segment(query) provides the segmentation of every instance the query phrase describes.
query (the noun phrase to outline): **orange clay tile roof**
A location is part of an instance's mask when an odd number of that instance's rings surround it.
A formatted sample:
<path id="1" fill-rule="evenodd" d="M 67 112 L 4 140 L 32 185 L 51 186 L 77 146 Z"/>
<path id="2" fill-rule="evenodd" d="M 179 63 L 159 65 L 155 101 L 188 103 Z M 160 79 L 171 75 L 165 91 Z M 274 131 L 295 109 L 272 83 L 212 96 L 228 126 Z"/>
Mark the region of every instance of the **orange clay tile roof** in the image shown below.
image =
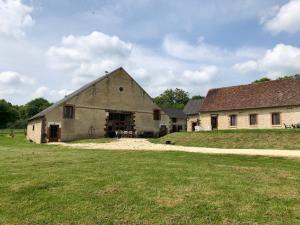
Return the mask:
<path id="1" fill-rule="evenodd" d="M 207 95 L 200 110 L 202 112 L 207 112 L 218 111 L 243 109 L 264 108 L 272 107 L 293 106 L 300 106 L 300 77 L 292 78 L 281 80 L 270 81 L 245 85 L 236 86 L 213 89 L 210 90 Z"/>

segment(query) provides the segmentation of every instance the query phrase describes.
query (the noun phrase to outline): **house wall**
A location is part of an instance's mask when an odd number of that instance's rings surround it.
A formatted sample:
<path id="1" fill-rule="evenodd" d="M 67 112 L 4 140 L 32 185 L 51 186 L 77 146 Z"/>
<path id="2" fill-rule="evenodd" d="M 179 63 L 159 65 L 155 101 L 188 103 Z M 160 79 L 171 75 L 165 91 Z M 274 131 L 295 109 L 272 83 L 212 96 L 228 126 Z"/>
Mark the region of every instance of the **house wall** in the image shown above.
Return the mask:
<path id="1" fill-rule="evenodd" d="M 182 131 L 186 131 L 186 119 L 177 118 L 177 119 L 176 123 L 172 122 L 171 118 L 170 121 L 170 129 L 172 129 L 173 125 L 180 126 L 182 126 Z"/>
<path id="2" fill-rule="evenodd" d="M 42 119 L 39 119 L 31 121 L 27 124 L 27 133 L 26 137 L 28 141 L 29 140 L 37 143 L 41 143 L 41 138 L 42 132 L 41 134 L 42 126 Z M 34 126 L 34 131 L 33 129 Z"/>
<path id="3" fill-rule="evenodd" d="M 197 114 L 195 115 L 188 115 L 187 118 L 187 131 L 189 132 L 193 131 L 192 128 L 192 123 L 195 123 L 193 122 L 197 123 L 198 118 L 199 120 L 199 115 Z"/>
<path id="4" fill-rule="evenodd" d="M 161 121 L 153 121 L 153 109 L 159 109 L 149 96 L 141 89 L 135 81 L 122 70 L 117 70 L 117 71 L 98 83 L 82 92 L 76 96 L 64 103 L 64 105 L 73 105 L 75 108 L 75 119 L 63 119 L 63 105 L 58 106 L 50 112 L 46 114 L 46 122 L 47 126 L 53 122 L 61 124 L 61 141 L 66 141 L 85 138 L 89 138 L 89 131 L 91 131 L 91 127 L 93 127 L 95 132 L 93 137 L 102 137 L 106 134 L 104 130 L 107 116 L 106 110 L 115 110 L 135 112 L 135 128 L 137 132 L 144 131 L 150 131 L 155 133 L 159 132 Z M 168 116 L 161 111 L 162 122 Z M 119 91 L 120 87 L 122 87 L 124 91 Z"/>
<path id="5" fill-rule="evenodd" d="M 300 123 L 300 106 L 295 107 L 285 107 L 269 108 L 261 109 L 241 110 L 237 110 L 217 112 L 201 112 L 200 119 L 200 125 L 205 129 L 211 129 L 211 114 L 218 114 L 218 129 L 222 130 L 223 129 L 265 129 L 280 128 L 284 128 L 284 124 L 288 124 L 288 125 L 296 123 Z M 277 126 L 272 125 L 271 120 L 271 113 L 276 112 L 281 113 L 281 125 L 275 125 Z M 254 126 L 250 126 L 249 121 L 249 114 L 257 114 L 257 118 L 258 124 Z M 229 116 L 233 114 L 237 115 L 237 127 L 231 127 L 229 121 L 230 123 Z"/>

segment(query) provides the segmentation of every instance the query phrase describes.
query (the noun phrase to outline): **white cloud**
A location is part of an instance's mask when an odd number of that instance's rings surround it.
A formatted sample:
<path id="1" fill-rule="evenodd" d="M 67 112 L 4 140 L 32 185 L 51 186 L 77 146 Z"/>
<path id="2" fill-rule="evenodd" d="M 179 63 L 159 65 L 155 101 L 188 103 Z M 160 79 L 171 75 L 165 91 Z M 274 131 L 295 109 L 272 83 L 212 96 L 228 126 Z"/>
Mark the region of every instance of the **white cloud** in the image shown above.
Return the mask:
<path id="1" fill-rule="evenodd" d="M 203 66 L 198 70 L 193 71 L 191 70 L 186 70 L 183 72 L 182 81 L 187 83 L 188 85 L 192 84 L 199 85 L 209 82 L 217 73 L 218 72 L 218 68 L 215 66 L 209 65 L 211 66 Z"/>
<path id="2" fill-rule="evenodd" d="M 238 71 L 243 72 L 257 71 L 265 73 L 272 78 L 288 74 L 300 73 L 300 48 L 294 46 L 282 44 L 278 44 L 272 49 L 267 50 L 262 58 L 255 61 L 250 61 L 243 63 L 237 64 L 233 67 Z"/>
<path id="3" fill-rule="evenodd" d="M 27 5 L 23 4 L 21 0 L 0 0 L 0 34 L 2 34 L 6 36 L 12 36 L 16 38 L 22 37 L 25 35 L 25 31 L 29 28 L 34 25 L 34 21 L 30 15 L 33 9 L 33 8 Z"/>
<path id="4" fill-rule="evenodd" d="M 69 94 L 73 92 L 72 90 L 63 89 L 59 90 L 57 90 L 51 89 L 45 86 L 40 86 L 42 87 L 37 88 L 35 92 L 32 94 L 32 98 L 37 98 L 42 97 L 47 99 L 51 101 L 57 101 L 59 99 L 64 97 Z"/>
<path id="5" fill-rule="evenodd" d="M 242 58 L 257 59 L 263 56 L 266 50 L 266 49 L 259 47 L 241 47 L 235 51 L 235 54 L 237 58 Z"/>
<path id="6" fill-rule="evenodd" d="M 26 92 L 31 86 L 35 84 L 35 80 L 31 78 L 12 71 L 8 71 L 4 72 L 0 72 L 0 99 L 2 98 L 10 100 L 10 101 L 15 97 L 19 95 L 21 96 L 26 94 Z"/>
<path id="7" fill-rule="evenodd" d="M 243 63 L 238 63 L 233 66 L 234 69 L 239 72 L 244 74 L 258 69 L 258 66 L 256 61 L 251 60 Z"/>
<path id="8" fill-rule="evenodd" d="M 300 48 L 289 45 L 279 44 L 272 49 L 267 51 L 262 60 L 260 60 L 260 67 L 264 70 L 274 74 L 275 75 L 281 75 L 285 73 L 299 73 L 300 71 Z"/>
<path id="9" fill-rule="evenodd" d="M 165 37 L 163 43 L 163 49 L 170 55 L 177 58 L 187 60 L 193 60 L 197 61 L 201 60 L 210 61 L 214 61 L 223 59 L 224 60 L 225 58 L 232 57 L 232 53 L 226 50 L 213 45 L 208 44 L 204 42 L 204 38 L 202 37 L 198 38 L 198 42 L 196 45 L 192 45 L 186 42 L 175 37 L 173 37 L 169 35 L 169 36 Z"/>
<path id="10" fill-rule="evenodd" d="M 155 50 L 128 43 L 114 36 L 110 36 L 99 32 L 94 32 L 85 36 L 75 36 L 71 35 L 63 38 L 60 46 L 53 46 L 49 48 L 46 54 L 52 68 L 65 74 L 66 79 L 70 79 L 74 82 L 68 86 L 73 89 L 77 89 L 81 85 L 98 77 L 106 71 L 110 71 L 122 65 L 153 97 L 161 93 L 160 92 L 168 88 L 182 88 L 194 94 L 204 94 L 210 86 L 210 82 L 217 77 L 220 71 L 225 71 L 224 68 L 231 66 L 235 59 L 246 60 L 257 58 L 263 54 L 261 48 L 256 48 L 246 47 L 230 51 L 211 45 L 204 43 L 204 38 L 200 38 L 198 44 L 194 46 L 186 42 L 179 39 L 174 39 L 167 36 L 164 41 L 163 48 L 168 54 L 161 54 L 160 50 Z M 42 95 L 43 88 L 35 93 Z"/>
<path id="11" fill-rule="evenodd" d="M 277 33 L 284 31 L 290 33 L 295 33 L 299 31 L 300 31 L 300 0 L 290 0 L 290 1 L 279 8 L 273 17 L 268 20 L 264 21 L 264 24 L 267 29 L 272 32 Z"/>
<path id="12" fill-rule="evenodd" d="M 232 63 L 234 61 L 242 59 L 256 59 L 262 56 L 265 51 L 263 48 L 247 46 L 235 49 L 228 49 L 220 47 L 215 45 L 209 44 L 205 42 L 205 38 L 203 37 L 198 38 L 198 42 L 196 44 L 192 44 L 178 38 L 169 35 L 164 38 L 162 47 L 167 54 L 173 57 L 184 60 L 188 60 L 198 62 L 209 64 L 216 63 L 224 65 Z"/>
<path id="13" fill-rule="evenodd" d="M 26 76 L 20 75 L 19 73 L 11 71 L 8 71 L 4 72 L 0 72 L 0 85 L 15 86 L 19 85 L 24 84 L 30 85 L 35 83 L 35 81 L 33 79 Z"/>
<path id="14" fill-rule="evenodd" d="M 50 62 L 50 66 L 54 69 L 65 71 L 73 75 L 73 81 L 78 82 L 90 77 L 94 77 L 104 72 L 105 70 L 109 71 L 119 66 L 129 57 L 132 49 L 132 45 L 119 39 L 117 36 L 110 36 L 100 32 L 93 32 L 86 36 L 76 36 L 70 35 L 62 39 L 61 47 L 51 46 L 46 53 Z"/>

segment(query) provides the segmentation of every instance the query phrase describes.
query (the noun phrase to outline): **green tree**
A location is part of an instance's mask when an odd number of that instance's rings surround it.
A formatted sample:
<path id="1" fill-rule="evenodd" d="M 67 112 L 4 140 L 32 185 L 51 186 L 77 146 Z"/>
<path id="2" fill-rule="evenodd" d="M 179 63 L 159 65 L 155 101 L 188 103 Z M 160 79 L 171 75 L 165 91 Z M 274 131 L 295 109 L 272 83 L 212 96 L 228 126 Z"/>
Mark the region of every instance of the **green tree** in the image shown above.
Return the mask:
<path id="1" fill-rule="evenodd" d="M 181 89 L 177 88 L 175 89 L 168 89 L 158 96 L 159 97 L 154 98 L 154 102 L 161 107 L 165 107 L 172 108 L 182 109 L 186 104 L 189 100 L 189 93 Z"/>
<path id="2" fill-rule="evenodd" d="M 206 97 L 199 95 L 195 95 L 194 97 L 193 95 L 191 99 L 193 100 L 200 99 L 204 99 Z"/>
<path id="3" fill-rule="evenodd" d="M 261 78 L 257 80 L 256 80 L 253 82 L 251 83 L 259 83 L 264 82 L 271 81 L 271 79 L 267 77 L 262 77 L 264 78 Z"/>
<path id="4" fill-rule="evenodd" d="M 23 109 L 21 106 L 20 111 L 20 113 L 23 118 L 27 119 L 42 111 L 52 105 L 50 102 L 43 98 L 37 98 L 27 103 L 24 107 Z"/>
<path id="5" fill-rule="evenodd" d="M 278 78 L 277 80 L 283 80 L 291 78 L 296 78 L 300 77 L 300 74 L 296 74 L 294 75 L 285 75 Z"/>
<path id="6" fill-rule="evenodd" d="M 7 126 L 8 124 L 13 122 L 19 119 L 19 114 L 18 112 L 12 104 L 4 100 L 0 100 L 0 128 L 7 128 Z"/>

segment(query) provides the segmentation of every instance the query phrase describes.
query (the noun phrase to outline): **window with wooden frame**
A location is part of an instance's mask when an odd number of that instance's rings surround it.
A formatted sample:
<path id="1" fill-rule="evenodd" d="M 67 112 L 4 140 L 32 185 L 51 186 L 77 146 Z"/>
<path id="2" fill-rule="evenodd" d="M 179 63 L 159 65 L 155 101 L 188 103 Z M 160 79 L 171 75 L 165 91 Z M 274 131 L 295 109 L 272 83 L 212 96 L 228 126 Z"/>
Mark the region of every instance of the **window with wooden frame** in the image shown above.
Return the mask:
<path id="1" fill-rule="evenodd" d="M 274 126 L 278 125 L 281 125 L 281 122 L 280 113 L 276 112 L 271 114 L 271 119 L 272 125 L 276 125 Z"/>
<path id="2" fill-rule="evenodd" d="M 230 118 L 230 126 L 237 126 L 237 115 L 231 115 L 229 116 Z"/>
<path id="3" fill-rule="evenodd" d="M 70 105 L 65 105 L 63 109 L 63 118 L 66 119 L 74 119 L 74 106 Z"/>
<path id="4" fill-rule="evenodd" d="M 258 124 L 257 119 L 257 114 L 250 114 L 249 116 L 249 120 L 250 126 L 253 126 Z"/>
<path id="5" fill-rule="evenodd" d="M 154 110 L 153 111 L 153 120 L 161 120 L 161 115 L 160 110 L 156 109 Z"/>

